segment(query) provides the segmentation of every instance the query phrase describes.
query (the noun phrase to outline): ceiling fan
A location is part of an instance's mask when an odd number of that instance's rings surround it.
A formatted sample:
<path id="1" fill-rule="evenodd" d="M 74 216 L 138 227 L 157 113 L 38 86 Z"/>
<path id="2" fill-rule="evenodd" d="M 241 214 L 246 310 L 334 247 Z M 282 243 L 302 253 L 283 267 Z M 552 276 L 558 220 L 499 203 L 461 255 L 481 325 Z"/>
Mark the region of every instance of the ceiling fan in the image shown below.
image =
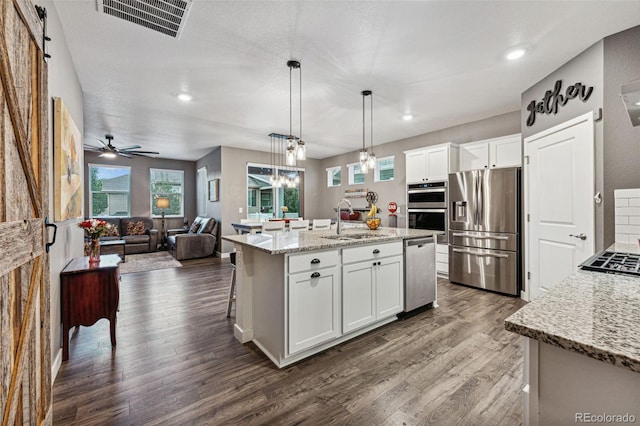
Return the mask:
<path id="1" fill-rule="evenodd" d="M 106 143 L 98 138 L 98 141 L 104 146 L 94 146 L 85 144 L 83 149 L 101 153 L 99 157 L 115 158 L 117 155 L 130 158 L 134 155 L 152 158 L 153 154 L 158 156 L 159 152 L 151 151 L 144 151 L 138 150 L 142 147 L 139 145 L 133 145 L 120 148 L 117 147 L 112 144 L 113 136 L 108 134 L 104 136 L 107 140 Z"/>

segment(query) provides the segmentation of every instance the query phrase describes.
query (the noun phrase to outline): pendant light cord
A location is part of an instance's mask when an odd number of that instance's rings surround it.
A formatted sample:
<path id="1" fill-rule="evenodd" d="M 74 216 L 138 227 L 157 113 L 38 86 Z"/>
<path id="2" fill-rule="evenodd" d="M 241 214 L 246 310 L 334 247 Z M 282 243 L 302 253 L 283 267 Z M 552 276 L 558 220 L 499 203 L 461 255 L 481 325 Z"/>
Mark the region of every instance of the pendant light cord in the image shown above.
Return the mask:
<path id="1" fill-rule="evenodd" d="M 302 74 L 301 64 L 299 68 L 300 81 L 299 85 L 300 89 L 299 92 L 300 92 L 299 96 L 300 110 L 300 129 L 299 140 L 302 141 L 302 91 L 302 79 L 301 72 Z"/>
<path id="2" fill-rule="evenodd" d="M 365 143 L 365 96 L 363 92 L 362 96 L 363 110 L 363 146 L 362 148 L 363 152 L 366 148 Z"/>
<path id="3" fill-rule="evenodd" d="M 370 144 L 371 152 L 373 155 L 373 125 L 372 127 L 373 119 L 373 95 L 372 92 L 369 96 L 371 97 L 370 104 L 371 111 L 370 112 Z"/>
<path id="4" fill-rule="evenodd" d="M 292 68 L 294 67 L 290 66 L 289 69 L 290 67 L 290 129 L 289 136 L 292 136 Z"/>

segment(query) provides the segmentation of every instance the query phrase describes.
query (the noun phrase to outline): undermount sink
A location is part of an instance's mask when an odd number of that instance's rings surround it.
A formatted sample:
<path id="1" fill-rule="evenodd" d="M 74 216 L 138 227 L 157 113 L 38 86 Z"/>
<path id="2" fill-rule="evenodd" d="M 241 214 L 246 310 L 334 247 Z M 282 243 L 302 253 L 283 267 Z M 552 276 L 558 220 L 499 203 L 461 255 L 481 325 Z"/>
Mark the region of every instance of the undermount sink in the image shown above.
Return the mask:
<path id="1" fill-rule="evenodd" d="M 337 240 L 356 240 L 372 238 L 379 236 L 380 235 L 374 234 L 363 233 L 359 233 L 357 234 L 353 234 L 331 235 L 323 236 L 322 238 Z"/>

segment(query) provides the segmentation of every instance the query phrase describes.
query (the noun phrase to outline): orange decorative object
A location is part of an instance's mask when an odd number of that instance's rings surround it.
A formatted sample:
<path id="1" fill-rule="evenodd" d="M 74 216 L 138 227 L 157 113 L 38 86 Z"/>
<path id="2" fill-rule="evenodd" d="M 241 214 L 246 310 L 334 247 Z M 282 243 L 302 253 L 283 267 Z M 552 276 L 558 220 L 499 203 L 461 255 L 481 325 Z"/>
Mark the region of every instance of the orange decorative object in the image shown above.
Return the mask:
<path id="1" fill-rule="evenodd" d="M 394 214 L 397 210 L 398 206 L 397 203 L 393 202 L 389 202 L 388 207 L 389 212 L 392 214 Z"/>
<path id="2" fill-rule="evenodd" d="M 381 221 L 380 218 L 370 218 L 368 219 L 367 219 L 366 223 L 369 229 L 373 230 L 377 229 L 380 225 Z"/>

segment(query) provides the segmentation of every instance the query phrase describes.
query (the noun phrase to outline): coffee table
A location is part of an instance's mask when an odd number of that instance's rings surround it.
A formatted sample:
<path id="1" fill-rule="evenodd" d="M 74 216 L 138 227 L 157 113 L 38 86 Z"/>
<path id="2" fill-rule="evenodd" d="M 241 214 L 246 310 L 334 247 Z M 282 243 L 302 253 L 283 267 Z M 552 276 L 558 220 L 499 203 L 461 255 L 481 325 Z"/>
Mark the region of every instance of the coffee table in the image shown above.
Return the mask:
<path id="1" fill-rule="evenodd" d="M 104 254 L 118 254 L 122 260 L 122 262 L 125 262 L 125 244 L 126 244 L 125 240 L 108 240 L 104 241 L 100 241 L 100 251 L 101 255 Z"/>

